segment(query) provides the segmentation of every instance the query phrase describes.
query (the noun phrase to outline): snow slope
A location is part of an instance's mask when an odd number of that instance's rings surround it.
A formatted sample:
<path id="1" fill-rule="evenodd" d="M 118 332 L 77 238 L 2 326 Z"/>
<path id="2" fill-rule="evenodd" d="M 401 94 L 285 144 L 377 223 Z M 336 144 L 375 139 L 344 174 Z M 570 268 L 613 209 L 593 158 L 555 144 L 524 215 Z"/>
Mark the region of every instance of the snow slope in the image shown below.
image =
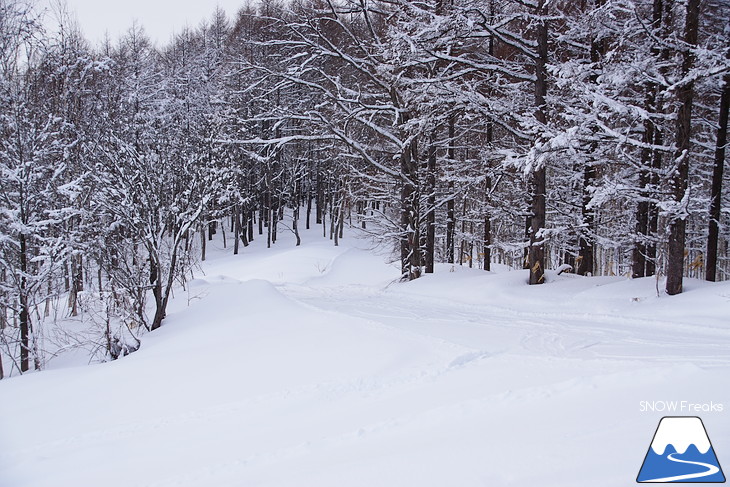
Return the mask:
<path id="1" fill-rule="evenodd" d="M 730 389 L 730 283 L 688 282 L 686 293 L 676 297 L 657 297 L 654 279 L 594 278 L 550 275 L 546 286 L 527 287 L 523 271 L 491 273 L 442 265 L 431 275 L 410 283 L 395 283 L 399 271 L 357 238 L 345 238 L 337 248 L 312 229 L 297 248 L 287 237 L 268 250 L 258 240 L 236 257 L 221 249 L 211 251 L 200 276 L 177 294 L 163 328 L 146 336 L 140 351 L 113 363 L 56 369 L 0 381 L 0 487 L 229 486 L 612 486 L 633 484 L 662 412 L 640 412 L 640 401 L 678 400 L 724 403 L 724 411 L 701 414 L 721 464 L 730 464 Z"/>

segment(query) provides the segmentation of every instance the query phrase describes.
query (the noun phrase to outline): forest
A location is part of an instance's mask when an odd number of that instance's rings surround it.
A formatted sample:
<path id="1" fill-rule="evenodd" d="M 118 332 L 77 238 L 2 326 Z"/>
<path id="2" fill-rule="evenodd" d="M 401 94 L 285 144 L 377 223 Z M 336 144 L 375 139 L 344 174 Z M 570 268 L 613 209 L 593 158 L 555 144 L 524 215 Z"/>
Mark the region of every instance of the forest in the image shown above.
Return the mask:
<path id="1" fill-rule="evenodd" d="M 139 335 L 162 326 L 173 289 L 186 283 L 206 256 L 206 243 L 219 233 L 235 255 L 257 238 L 276 246 L 277 233 L 317 228 L 337 246 L 345 226 L 356 226 L 393 254 L 405 282 L 433 272 L 438 261 L 488 270 L 493 262 L 524 270 L 530 284 L 543 285 L 547 268 L 589 276 L 666 277 L 665 294 L 681 294 L 685 278 L 717 281 L 730 279 L 730 209 L 725 168 L 730 87 L 730 1 L 718 0 L 265 0 L 246 5 L 230 20 L 222 10 L 157 47 L 137 24 L 122 37 L 91 45 L 70 16 L 61 16 L 56 30 L 46 28 L 40 11 L 24 0 L 0 0 L 0 376 L 40 369 L 46 364 L 45 341 L 62 339 L 54 321 L 86 310 L 93 315 L 101 354 L 111 361 L 139 348 Z"/>

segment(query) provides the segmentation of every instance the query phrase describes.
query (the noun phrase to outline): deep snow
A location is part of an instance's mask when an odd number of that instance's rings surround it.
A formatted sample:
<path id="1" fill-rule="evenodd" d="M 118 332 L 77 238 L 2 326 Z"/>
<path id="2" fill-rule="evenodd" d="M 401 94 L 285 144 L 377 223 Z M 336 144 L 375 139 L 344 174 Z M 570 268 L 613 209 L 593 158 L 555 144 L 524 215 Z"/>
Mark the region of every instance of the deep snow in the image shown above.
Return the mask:
<path id="1" fill-rule="evenodd" d="M 585 278 L 550 274 L 547 285 L 529 287 L 524 271 L 486 272 L 440 264 L 436 273 L 410 283 L 395 283 L 399 271 L 360 239 L 349 236 L 336 248 L 316 230 L 304 234 L 302 247 L 294 247 L 288 235 L 269 250 L 260 238 L 236 257 L 216 243 L 197 278 L 177 294 L 162 329 L 145 336 L 141 350 L 113 363 L 70 367 L 60 359 L 51 370 L 0 381 L 0 487 L 229 486 L 612 486 L 633 484 L 660 418 L 665 415 L 701 415 L 721 464 L 730 465 L 730 283 L 688 282 L 683 295 L 657 297 L 655 280 L 618 277 Z M 641 401 L 671 401 L 723 404 L 723 411 L 642 412 Z"/>

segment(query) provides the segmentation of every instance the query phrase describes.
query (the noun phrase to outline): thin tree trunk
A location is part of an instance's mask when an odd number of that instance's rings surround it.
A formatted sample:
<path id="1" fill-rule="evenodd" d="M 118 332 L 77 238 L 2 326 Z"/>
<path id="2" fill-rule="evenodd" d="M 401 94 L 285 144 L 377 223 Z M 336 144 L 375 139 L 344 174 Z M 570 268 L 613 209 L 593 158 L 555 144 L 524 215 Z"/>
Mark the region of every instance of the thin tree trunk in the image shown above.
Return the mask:
<path id="1" fill-rule="evenodd" d="M 649 169 L 652 159 L 652 150 L 645 146 L 641 153 L 641 164 L 642 168 L 639 175 L 640 198 L 637 207 L 635 216 L 636 220 L 635 233 L 636 231 L 636 239 L 632 251 L 632 278 L 641 278 L 646 276 L 647 239 L 649 231 L 649 215 L 648 188 L 650 181 L 650 173 Z M 644 125 L 644 130 L 643 141 L 648 145 L 654 142 L 654 124 L 652 120 L 647 118 Z M 651 112 L 654 107 L 655 92 L 656 88 L 653 83 L 647 89 L 647 95 L 645 106 L 647 112 Z"/>
<path id="2" fill-rule="evenodd" d="M 449 199 L 447 203 L 447 218 L 446 241 L 446 246 L 447 262 L 453 264 L 455 261 L 454 257 L 455 251 L 455 204 L 454 183 L 449 181 Z M 452 164 L 455 159 L 455 115 L 452 114 L 449 118 L 448 135 L 449 139 L 448 154 L 449 163 Z"/>
<path id="3" fill-rule="evenodd" d="M 425 254 L 425 273 L 434 273 L 435 245 L 435 231 L 436 181 L 436 157 L 435 134 L 433 134 L 429 149 L 427 164 L 426 189 L 428 191 L 427 202 L 426 231 Z"/>
<path id="4" fill-rule="evenodd" d="M 294 207 L 293 216 L 292 228 L 295 235 L 296 241 L 296 246 L 300 246 L 301 244 L 301 240 L 298 228 L 298 224 L 300 209 L 298 205 Z"/>
<path id="5" fill-rule="evenodd" d="M 309 189 L 307 192 L 307 198 L 306 219 L 306 230 L 310 230 L 310 223 L 312 208 L 312 200 L 313 198 Z"/>
<path id="6" fill-rule="evenodd" d="M 317 173 L 316 184 L 316 224 L 323 224 L 324 214 L 324 185 L 321 179 L 323 179 L 321 169 L 318 169 Z"/>
<path id="7" fill-rule="evenodd" d="M 256 210 L 252 209 L 247 212 L 247 220 L 248 238 L 248 242 L 254 241 L 254 229 L 255 211 Z M 246 247 L 249 244 L 245 243 Z"/>
<path id="8" fill-rule="evenodd" d="M 233 226 L 234 246 L 233 251 L 234 255 L 238 255 L 239 249 L 240 222 L 240 213 L 239 206 L 235 204 L 232 219 Z"/>
<path id="9" fill-rule="evenodd" d="M 277 234 L 278 222 L 280 220 L 279 209 L 280 202 L 277 202 L 276 207 L 272 211 L 272 219 L 271 226 L 272 224 L 271 233 L 271 238 L 272 244 L 275 244 L 278 236 Z"/>
<path id="10" fill-rule="evenodd" d="M 201 238 L 201 261 L 205 261 L 206 259 L 206 243 L 205 228 L 201 226 L 201 234 L 200 232 Z"/>
<path id="11" fill-rule="evenodd" d="M 29 371 L 30 343 L 31 326 L 30 319 L 29 304 L 27 284 L 27 266 L 28 262 L 27 255 L 27 244 L 25 234 L 20 234 L 19 241 L 20 253 L 19 257 L 21 274 L 19 300 L 20 307 L 19 314 L 21 341 L 20 345 L 21 359 L 21 373 Z"/>
<path id="12" fill-rule="evenodd" d="M 217 233 L 217 220 L 213 220 L 208 223 L 208 240 L 213 240 L 213 236 Z"/>

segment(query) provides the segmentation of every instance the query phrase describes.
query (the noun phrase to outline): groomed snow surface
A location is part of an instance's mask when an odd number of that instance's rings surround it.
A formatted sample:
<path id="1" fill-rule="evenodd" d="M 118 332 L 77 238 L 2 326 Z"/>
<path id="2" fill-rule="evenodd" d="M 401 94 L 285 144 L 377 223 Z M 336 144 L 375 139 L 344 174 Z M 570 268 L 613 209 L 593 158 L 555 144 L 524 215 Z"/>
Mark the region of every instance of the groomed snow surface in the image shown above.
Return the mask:
<path id="1" fill-rule="evenodd" d="M 260 238 L 237 256 L 217 242 L 187 292 L 179 288 L 163 328 L 144 337 L 141 350 L 113 363 L 74 366 L 61 358 L 46 371 L 0 381 L 0 487 L 53 487 L 398 486 L 632 486 L 661 417 L 683 412 L 640 412 L 640 401 L 682 401 L 723 404 L 724 412 L 685 411 L 685 415 L 701 415 L 721 464 L 730 465 L 730 283 L 687 282 L 684 295 L 658 297 L 654 278 L 550 276 L 546 285 L 528 287 L 526 271 L 483 271 L 440 264 L 436 273 L 409 283 L 397 283 L 398 269 L 352 233 L 337 248 L 316 229 L 304 233 L 301 248 L 287 234 L 270 250 Z"/>

